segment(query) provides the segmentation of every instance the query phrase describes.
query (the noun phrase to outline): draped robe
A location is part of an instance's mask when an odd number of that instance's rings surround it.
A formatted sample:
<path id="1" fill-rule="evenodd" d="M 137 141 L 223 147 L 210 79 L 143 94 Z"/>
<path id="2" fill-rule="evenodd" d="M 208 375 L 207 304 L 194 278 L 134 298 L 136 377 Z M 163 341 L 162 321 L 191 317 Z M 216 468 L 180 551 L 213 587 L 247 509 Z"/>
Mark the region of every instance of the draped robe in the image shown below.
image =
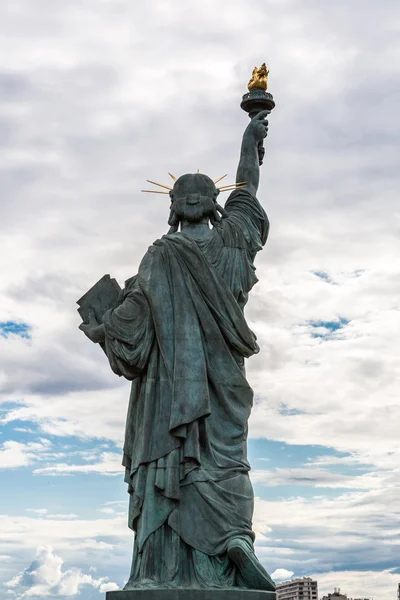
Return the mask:
<path id="1" fill-rule="evenodd" d="M 268 219 L 257 199 L 245 190 L 235 190 L 224 205 L 228 216 L 212 229 L 206 239 L 196 240 L 181 232 L 167 235 L 153 243 L 142 260 L 137 275 L 127 281 L 119 306 L 104 315 L 106 353 L 114 372 L 132 381 L 126 428 L 123 463 L 130 495 L 129 526 L 136 532 L 133 569 L 131 575 L 131 585 L 144 586 L 150 581 L 167 584 L 175 582 L 216 586 L 237 585 L 238 577 L 225 555 L 228 540 L 237 535 L 252 541 L 253 492 L 248 473 L 250 468 L 247 458 L 247 423 L 252 405 L 253 393 L 245 377 L 244 360 L 258 351 L 256 338 L 245 321 L 243 310 L 250 290 L 257 280 L 253 260 L 265 242 L 268 234 Z"/>

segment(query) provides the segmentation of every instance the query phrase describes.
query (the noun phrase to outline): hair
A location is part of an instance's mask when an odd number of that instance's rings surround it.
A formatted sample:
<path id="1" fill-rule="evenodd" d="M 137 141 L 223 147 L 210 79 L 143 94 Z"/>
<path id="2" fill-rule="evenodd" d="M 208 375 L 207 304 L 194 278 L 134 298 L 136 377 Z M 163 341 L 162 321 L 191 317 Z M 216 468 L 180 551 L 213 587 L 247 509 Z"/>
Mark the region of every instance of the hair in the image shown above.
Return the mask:
<path id="1" fill-rule="evenodd" d="M 221 222 L 221 217 L 225 218 L 227 215 L 226 211 L 216 202 L 219 191 L 211 178 L 204 174 L 198 173 L 194 174 L 185 174 L 177 179 L 170 193 L 171 201 L 172 201 L 168 223 L 170 227 L 168 234 L 174 233 L 178 230 L 181 218 L 174 209 L 174 204 L 179 199 L 195 193 L 208 200 L 212 200 L 212 206 L 209 214 L 210 222 L 214 226 Z"/>

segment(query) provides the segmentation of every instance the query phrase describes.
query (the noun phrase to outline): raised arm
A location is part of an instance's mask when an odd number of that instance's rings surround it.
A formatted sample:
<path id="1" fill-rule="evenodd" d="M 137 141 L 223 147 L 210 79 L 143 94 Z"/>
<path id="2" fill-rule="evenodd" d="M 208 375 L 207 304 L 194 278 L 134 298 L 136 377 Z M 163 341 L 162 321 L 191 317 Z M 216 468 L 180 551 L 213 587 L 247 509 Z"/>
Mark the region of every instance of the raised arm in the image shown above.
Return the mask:
<path id="1" fill-rule="evenodd" d="M 267 136 L 268 130 L 268 122 L 265 118 L 269 113 L 269 111 L 262 111 L 251 120 L 244 133 L 242 141 L 240 158 L 236 178 L 237 183 L 245 181 L 249 182 L 245 187 L 251 194 L 256 195 L 259 183 L 259 159 L 258 144 Z"/>

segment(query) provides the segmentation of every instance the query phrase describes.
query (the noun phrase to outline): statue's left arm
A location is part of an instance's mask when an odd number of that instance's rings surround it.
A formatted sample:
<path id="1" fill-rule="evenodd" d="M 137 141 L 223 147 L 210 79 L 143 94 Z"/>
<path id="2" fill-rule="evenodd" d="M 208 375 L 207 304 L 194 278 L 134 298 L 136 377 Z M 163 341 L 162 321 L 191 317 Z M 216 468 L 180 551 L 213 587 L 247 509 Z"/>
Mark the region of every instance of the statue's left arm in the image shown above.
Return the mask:
<path id="1" fill-rule="evenodd" d="M 105 329 L 104 324 L 99 324 L 96 318 L 94 310 L 90 308 L 89 313 L 89 323 L 82 323 L 79 327 L 91 341 L 95 343 L 103 343 L 105 340 Z"/>
<path id="2" fill-rule="evenodd" d="M 270 111 L 262 111 L 251 120 L 244 133 L 242 141 L 240 157 L 236 178 L 236 183 L 247 182 L 245 188 L 255 197 L 258 189 L 260 172 L 258 147 L 260 142 L 267 136 L 268 130 L 268 122 L 265 118 Z"/>
<path id="3" fill-rule="evenodd" d="M 92 309 L 89 314 L 89 323 L 82 323 L 79 327 L 92 342 L 102 344 L 109 360 L 112 370 L 118 375 L 130 380 L 138 376 L 145 368 L 152 346 L 154 335 L 154 329 L 149 307 L 135 276 L 127 282 L 121 303 L 113 309 L 107 311 L 102 318 L 102 323 L 98 322 Z"/>

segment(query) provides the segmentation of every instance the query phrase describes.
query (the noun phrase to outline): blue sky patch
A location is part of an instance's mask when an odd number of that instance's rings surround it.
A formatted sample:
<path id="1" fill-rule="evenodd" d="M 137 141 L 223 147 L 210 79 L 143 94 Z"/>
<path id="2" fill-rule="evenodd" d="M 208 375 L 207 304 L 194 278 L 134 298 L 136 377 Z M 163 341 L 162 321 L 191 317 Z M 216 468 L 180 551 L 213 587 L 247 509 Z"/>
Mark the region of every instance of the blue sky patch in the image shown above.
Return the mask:
<path id="1" fill-rule="evenodd" d="M 280 414 L 283 415 L 295 416 L 298 415 L 305 414 L 305 411 L 294 408 L 291 408 L 284 404 L 283 403 L 279 410 Z"/>
<path id="2" fill-rule="evenodd" d="M 7 338 L 12 335 L 16 335 L 26 339 L 30 339 L 31 337 L 30 333 L 31 327 L 27 323 L 12 321 L 4 321 L 0 323 L 0 337 Z"/>
<path id="3" fill-rule="evenodd" d="M 323 271 L 313 271 L 313 274 L 317 277 L 328 283 L 335 285 L 337 285 L 336 284 L 328 274 L 329 273 L 327 273 Z"/>
<path id="4" fill-rule="evenodd" d="M 317 320 L 312 320 L 307 323 L 315 329 L 312 333 L 312 337 L 317 338 L 323 338 L 330 337 L 332 333 L 334 333 L 348 325 L 349 322 L 350 321 L 342 317 L 337 318 L 339 319 L 329 321 Z"/>

